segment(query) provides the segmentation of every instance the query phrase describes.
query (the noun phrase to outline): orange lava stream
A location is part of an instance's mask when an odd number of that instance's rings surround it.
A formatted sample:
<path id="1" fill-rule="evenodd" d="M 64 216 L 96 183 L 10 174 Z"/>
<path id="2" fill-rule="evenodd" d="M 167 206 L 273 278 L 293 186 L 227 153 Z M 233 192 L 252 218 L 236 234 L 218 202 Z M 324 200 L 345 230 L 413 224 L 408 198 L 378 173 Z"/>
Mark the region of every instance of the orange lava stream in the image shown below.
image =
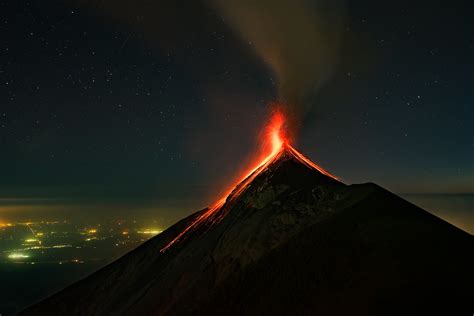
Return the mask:
<path id="1" fill-rule="evenodd" d="M 333 175 L 316 164 L 302 154 L 293 147 L 291 145 L 287 145 L 287 147 L 292 154 L 300 161 L 302 162 L 309 167 L 317 170 L 321 173 L 335 180 L 340 181 L 340 179 Z"/>
<path id="2" fill-rule="evenodd" d="M 285 147 L 292 155 L 306 166 L 317 170 L 323 174 L 338 181 L 340 180 L 314 163 L 290 145 L 283 132 L 285 120 L 284 115 L 280 112 L 275 112 L 272 117 L 265 131 L 265 137 L 264 142 L 270 142 L 269 146 L 264 143 L 269 149 L 264 157 L 259 159 L 257 164 L 244 173 L 242 177 L 224 193 L 222 197 L 200 215 L 181 232 L 159 251 L 164 252 L 184 237 L 187 233 L 205 222 L 210 222 L 212 223 L 220 221 L 225 214 L 221 214 L 216 217 L 217 213 L 223 207 L 226 202 L 235 200 L 261 172 L 277 158 Z"/>

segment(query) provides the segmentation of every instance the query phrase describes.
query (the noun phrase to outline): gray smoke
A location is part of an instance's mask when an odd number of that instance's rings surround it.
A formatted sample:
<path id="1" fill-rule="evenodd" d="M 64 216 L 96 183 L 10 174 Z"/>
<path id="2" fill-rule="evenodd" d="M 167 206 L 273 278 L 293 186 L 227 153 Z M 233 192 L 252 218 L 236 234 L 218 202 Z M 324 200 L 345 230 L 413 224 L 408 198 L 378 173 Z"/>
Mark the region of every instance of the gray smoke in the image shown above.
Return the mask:
<path id="1" fill-rule="evenodd" d="M 287 112 L 293 119 L 293 124 L 298 125 L 303 116 L 310 108 L 314 102 L 314 97 L 320 87 L 329 77 L 337 58 L 340 34 L 342 27 L 343 7 L 341 1 L 331 0 L 318 0 L 314 1 L 300 0 L 209 0 L 221 13 L 229 24 L 247 41 L 254 46 L 257 53 L 271 68 L 278 79 L 279 97 Z"/>

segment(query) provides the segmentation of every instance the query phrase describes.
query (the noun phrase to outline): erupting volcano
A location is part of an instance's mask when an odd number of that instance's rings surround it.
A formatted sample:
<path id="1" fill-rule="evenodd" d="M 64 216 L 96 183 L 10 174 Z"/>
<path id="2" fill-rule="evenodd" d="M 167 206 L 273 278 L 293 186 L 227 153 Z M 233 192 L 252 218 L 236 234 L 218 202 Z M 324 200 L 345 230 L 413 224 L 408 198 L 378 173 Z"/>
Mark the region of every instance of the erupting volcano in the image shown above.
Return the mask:
<path id="1" fill-rule="evenodd" d="M 217 223 L 225 214 L 226 203 L 231 203 L 240 196 L 242 192 L 246 190 L 251 182 L 271 164 L 279 159 L 279 157 L 285 153 L 294 157 L 295 159 L 308 167 L 316 170 L 327 176 L 339 181 L 339 179 L 322 168 L 313 162 L 298 151 L 290 144 L 290 140 L 285 133 L 285 116 L 281 110 L 275 110 L 268 124 L 265 128 L 264 138 L 262 143 L 264 155 L 258 159 L 254 166 L 244 173 L 238 182 L 232 186 L 229 190 L 201 215 L 164 247 L 160 250 L 163 252 L 181 239 L 184 238 L 187 232 L 206 222 Z"/>
<path id="2" fill-rule="evenodd" d="M 190 215 L 113 263 L 24 311 L 25 315 L 221 315 L 374 315 L 405 314 L 407 310 L 415 314 L 455 314 L 472 313 L 473 294 L 471 287 L 474 282 L 472 271 L 474 261 L 472 236 L 415 206 L 372 183 L 347 185 L 314 163 L 294 148 L 285 132 L 285 116 L 277 110 L 271 118 L 264 134 L 264 153 L 235 184 L 210 207 Z"/>

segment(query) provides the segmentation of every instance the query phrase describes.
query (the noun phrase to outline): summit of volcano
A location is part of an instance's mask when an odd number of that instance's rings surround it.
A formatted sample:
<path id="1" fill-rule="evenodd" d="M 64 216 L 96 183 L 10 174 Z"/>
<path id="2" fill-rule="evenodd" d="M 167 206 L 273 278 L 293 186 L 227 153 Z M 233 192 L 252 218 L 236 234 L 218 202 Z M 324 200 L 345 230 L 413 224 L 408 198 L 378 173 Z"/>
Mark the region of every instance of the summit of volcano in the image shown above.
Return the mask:
<path id="1" fill-rule="evenodd" d="M 272 122 L 270 150 L 213 205 L 191 215 L 99 271 L 23 311 L 23 315 L 54 314 L 77 315 L 255 315 L 278 314 L 287 315 L 310 314 L 339 315 L 347 314 L 370 315 L 409 313 L 472 312 L 474 297 L 470 288 L 473 284 L 474 242 L 472 236 L 372 183 L 347 185 L 302 154 L 280 135 L 282 123 L 278 117 Z"/>

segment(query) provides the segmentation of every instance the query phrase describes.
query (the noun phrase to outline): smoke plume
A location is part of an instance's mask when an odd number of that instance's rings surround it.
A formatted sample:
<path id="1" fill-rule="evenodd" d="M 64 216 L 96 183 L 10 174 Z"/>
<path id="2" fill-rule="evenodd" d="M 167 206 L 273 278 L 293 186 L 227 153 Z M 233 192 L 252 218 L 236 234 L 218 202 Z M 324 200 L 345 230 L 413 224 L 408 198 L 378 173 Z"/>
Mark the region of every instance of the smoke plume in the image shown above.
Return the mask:
<path id="1" fill-rule="evenodd" d="M 304 115 L 314 102 L 314 97 L 321 85 L 327 80 L 336 61 L 339 42 L 339 35 L 342 25 L 343 6 L 340 1 L 330 0 L 318 0 L 310 2 L 306 0 L 209 0 L 225 18 L 228 23 L 250 44 L 254 46 L 257 53 L 272 69 L 278 81 L 279 101 L 283 103 L 287 113 L 293 120 L 292 129 L 294 131 Z"/>
<path id="2" fill-rule="evenodd" d="M 246 59 L 239 64 L 248 64 L 250 68 L 255 66 L 246 54 L 246 48 L 235 44 L 234 50 L 225 47 L 226 53 L 206 59 L 198 56 L 206 56 L 205 52 L 209 46 L 216 46 L 215 39 L 209 40 L 216 27 L 222 29 L 220 16 L 234 33 L 252 46 L 257 54 L 273 71 L 278 85 L 280 110 L 284 111 L 289 121 L 288 132 L 294 136 L 302 119 L 316 101 L 315 97 L 319 89 L 329 77 L 337 59 L 344 7 L 341 0 L 176 0 L 172 1 L 160 0 L 138 0 L 134 1 L 120 0 L 65 0 L 90 8 L 94 12 L 102 12 L 118 21 L 127 22 L 137 34 L 141 34 L 150 44 L 157 45 L 163 52 L 171 52 L 175 59 L 185 67 L 194 70 L 189 72 L 200 76 L 197 81 L 208 81 L 219 76 L 219 70 L 214 66 L 226 58 L 225 62 Z M 194 51 L 202 45 L 202 52 L 189 54 L 189 43 L 193 41 L 200 44 L 193 46 Z M 232 72 L 238 81 L 239 68 Z"/>

